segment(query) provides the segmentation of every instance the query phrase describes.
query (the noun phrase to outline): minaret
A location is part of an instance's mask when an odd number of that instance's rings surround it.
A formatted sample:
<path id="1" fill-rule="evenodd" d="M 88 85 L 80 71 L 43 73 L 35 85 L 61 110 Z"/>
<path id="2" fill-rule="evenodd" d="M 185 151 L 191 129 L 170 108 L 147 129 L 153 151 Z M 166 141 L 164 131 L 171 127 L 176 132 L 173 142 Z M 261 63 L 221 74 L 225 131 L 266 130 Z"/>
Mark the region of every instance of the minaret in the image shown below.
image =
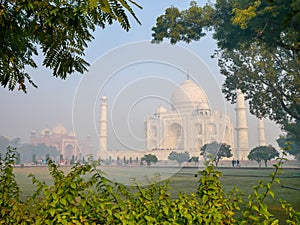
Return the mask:
<path id="1" fill-rule="evenodd" d="M 258 130 L 259 138 L 258 136 L 259 146 L 266 146 L 265 132 L 264 127 L 264 123 L 263 119 L 259 119 L 258 122 Z"/>
<path id="2" fill-rule="evenodd" d="M 248 134 L 247 119 L 245 103 L 244 97 L 243 93 L 239 90 L 237 90 L 237 101 L 235 111 L 236 109 L 236 121 L 237 141 L 237 145 L 235 158 L 241 160 L 247 160 L 248 152 L 249 154 L 248 138 Z"/>
<path id="3" fill-rule="evenodd" d="M 100 154 L 106 151 L 107 151 L 107 98 L 106 96 L 102 96 L 101 100 L 100 113 L 100 123 L 99 140 L 99 146 L 100 156 L 104 154 Z"/>

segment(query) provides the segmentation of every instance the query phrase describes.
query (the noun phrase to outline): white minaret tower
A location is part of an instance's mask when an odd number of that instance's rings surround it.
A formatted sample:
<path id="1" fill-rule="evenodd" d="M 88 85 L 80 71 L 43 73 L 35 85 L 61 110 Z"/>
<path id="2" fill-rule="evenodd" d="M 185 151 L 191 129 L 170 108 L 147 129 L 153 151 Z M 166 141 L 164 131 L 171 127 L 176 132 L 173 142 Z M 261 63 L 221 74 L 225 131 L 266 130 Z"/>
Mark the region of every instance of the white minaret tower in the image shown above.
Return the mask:
<path id="1" fill-rule="evenodd" d="M 99 140 L 99 146 L 100 156 L 104 154 L 101 154 L 107 151 L 107 98 L 106 96 L 102 96 L 101 100 L 100 113 L 100 123 Z"/>
<path id="2" fill-rule="evenodd" d="M 258 135 L 259 146 L 266 146 L 265 132 L 264 127 L 264 123 L 263 119 L 264 118 L 258 120 L 258 131 L 259 137 Z"/>
<path id="3" fill-rule="evenodd" d="M 237 90 L 237 101 L 235 111 L 236 109 L 236 121 L 237 141 L 237 145 L 235 158 L 241 160 L 247 160 L 247 157 L 249 153 L 248 138 L 248 134 L 247 119 L 245 103 L 244 97 L 243 93 L 239 90 Z"/>

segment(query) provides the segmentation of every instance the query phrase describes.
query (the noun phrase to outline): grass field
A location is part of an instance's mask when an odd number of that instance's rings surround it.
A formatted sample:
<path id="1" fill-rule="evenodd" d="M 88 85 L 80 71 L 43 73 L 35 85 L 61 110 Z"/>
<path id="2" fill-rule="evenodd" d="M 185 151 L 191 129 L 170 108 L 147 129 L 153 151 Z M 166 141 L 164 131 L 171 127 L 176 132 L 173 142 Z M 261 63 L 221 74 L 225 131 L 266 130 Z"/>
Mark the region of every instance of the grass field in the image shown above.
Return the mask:
<path id="1" fill-rule="evenodd" d="M 146 176 L 151 177 L 155 173 L 160 173 L 163 180 L 168 179 L 170 180 L 170 193 L 175 197 L 179 191 L 180 192 L 191 193 L 196 191 L 198 185 L 199 177 L 194 177 L 198 170 L 198 168 L 167 168 L 155 167 L 151 168 L 143 167 L 107 167 L 102 169 L 108 174 L 108 177 L 124 184 L 128 184 L 130 179 L 134 177 L 139 178 Z M 221 181 L 225 191 L 229 191 L 234 187 L 238 187 L 240 191 L 244 193 L 244 198 L 247 198 L 248 194 L 252 192 L 252 187 L 257 184 L 261 180 L 270 180 L 270 174 L 275 170 L 270 168 L 268 169 L 264 168 L 260 169 L 256 168 L 222 168 L 217 169 L 223 173 Z M 275 199 L 268 198 L 267 203 L 274 214 L 281 214 L 279 199 L 285 200 L 291 203 L 297 211 L 300 211 L 300 191 L 282 187 L 281 185 L 298 188 L 300 188 L 300 169 L 295 169 L 289 168 L 284 170 L 279 176 L 282 184 L 274 184 L 272 189 L 275 194 Z M 21 188 L 21 198 L 24 200 L 34 192 L 35 188 L 28 176 L 30 173 L 34 174 L 40 180 L 50 183 L 51 179 L 49 175 L 47 167 L 27 167 L 25 168 L 15 168 L 15 173 L 17 181 Z M 71 169 L 68 167 L 62 167 L 61 169 L 67 173 Z M 145 184 L 145 179 L 141 180 L 137 179 L 141 184 Z"/>
<path id="2" fill-rule="evenodd" d="M 226 191 L 230 191 L 234 187 L 238 187 L 239 190 L 244 193 L 244 199 L 246 199 L 249 194 L 253 192 L 252 186 L 257 185 L 260 180 L 270 181 L 269 175 L 275 170 L 269 169 L 265 169 L 249 168 L 245 169 L 237 168 L 236 169 L 230 168 L 224 169 L 218 169 L 224 174 L 221 178 L 221 182 L 225 190 Z M 274 199 L 270 197 L 267 198 L 266 201 L 270 208 L 273 213 L 278 215 L 283 213 L 280 204 L 279 200 L 281 199 L 290 202 L 293 206 L 295 210 L 300 211 L 300 191 L 288 188 L 284 188 L 280 185 L 286 186 L 293 187 L 300 189 L 300 169 L 293 169 L 289 168 L 284 170 L 283 173 L 278 176 L 281 182 L 280 184 L 275 183 L 272 188 L 275 194 Z M 171 178 L 171 184 L 172 189 L 178 191 L 182 191 L 188 193 L 193 191 L 197 188 L 199 177 L 196 178 L 194 175 L 196 171 L 192 169 L 187 168 L 183 168 L 182 170 Z"/>

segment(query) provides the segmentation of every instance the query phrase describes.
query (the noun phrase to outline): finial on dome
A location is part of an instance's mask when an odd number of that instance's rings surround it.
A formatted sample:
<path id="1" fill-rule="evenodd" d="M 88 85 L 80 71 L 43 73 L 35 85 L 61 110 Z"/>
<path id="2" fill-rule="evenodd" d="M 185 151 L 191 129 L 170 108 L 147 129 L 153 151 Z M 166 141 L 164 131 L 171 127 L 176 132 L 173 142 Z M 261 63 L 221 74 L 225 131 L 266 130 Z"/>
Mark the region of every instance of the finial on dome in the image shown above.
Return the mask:
<path id="1" fill-rule="evenodd" d="M 189 80 L 190 79 L 189 70 L 187 70 L 187 80 Z"/>

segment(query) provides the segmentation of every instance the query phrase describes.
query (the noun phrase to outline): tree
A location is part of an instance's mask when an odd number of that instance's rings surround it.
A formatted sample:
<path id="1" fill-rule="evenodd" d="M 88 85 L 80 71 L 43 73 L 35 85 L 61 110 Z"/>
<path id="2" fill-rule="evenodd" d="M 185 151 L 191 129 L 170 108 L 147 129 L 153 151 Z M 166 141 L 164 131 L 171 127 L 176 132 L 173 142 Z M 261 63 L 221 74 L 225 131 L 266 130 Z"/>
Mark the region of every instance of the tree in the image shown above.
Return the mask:
<path id="1" fill-rule="evenodd" d="M 11 140 L 10 139 L 10 144 L 9 145 L 13 148 L 18 148 L 19 147 L 21 143 L 21 139 L 18 137 L 16 138 L 15 138 Z"/>
<path id="2" fill-rule="evenodd" d="M 34 162 L 32 158 L 33 155 L 35 155 L 36 160 L 38 159 L 45 158 L 48 154 L 50 157 L 57 158 L 59 157 L 59 152 L 55 147 L 51 146 L 47 146 L 44 144 L 33 145 L 31 144 L 23 144 L 23 145 L 19 147 L 18 152 L 20 152 L 21 156 L 23 162 L 30 161 Z"/>
<path id="3" fill-rule="evenodd" d="M 10 139 L 9 138 L 4 136 L 0 136 L 0 152 L 4 153 L 5 151 L 6 153 L 6 150 L 10 143 Z"/>
<path id="4" fill-rule="evenodd" d="M 194 156 L 188 160 L 190 161 L 188 162 L 194 162 L 195 163 L 195 167 L 196 165 L 199 161 L 199 157 Z"/>
<path id="5" fill-rule="evenodd" d="M 279 156 L 279 152 L 272 146 L 271 145 L 267 146 L 259 146 L 252 149 L 248 156 L 248 159 L 253 161 L 253 160 L 258 162 L 259 166 L 260 168 L 261 166 L 261 161 L 264 161 L 265 165 L 266 168 L 267 166 L 267 161 L 268 161 L 274 158 Z"/>
<path id="6" fill-rule="evenodd" d="M 16 165 L 20 165 L 21 161 L 20 153 L 19 152 L 15 152 L 15 160 L 14 161 Z M 11 149 L 15 150 L 17 149 L 13 148 Z M 9 148 L 11 148 L 10 146 Z"/>
<path id="7" fill-rule="evenodd" d="M 32 157 L 32 162 L 31 160 L 32 164 L 37 164 L 36 155 L 37 154 L 33 154 Z"/>
<path id="8" fill-rule="evenodd" d="M 215 163 L 217 167 L 220 159 L 221 160 L 224 157 L 229 158 L 233 156 L 231 153 L 231 146 L 224 143 L 219 143 L 215 141 L 212 142 L 207 144 L 206 144 L 200 148 L 200 155 L 203 155 L 205 160 L 209 160 L 211 158 Z"/>
<path id="9" fill-rule="evenodd" d="M 152 166 L 150 165 L 154 163 L 155 164 L 157 163 L 158 159 L 156 156 L 157 155 L 147 154 L 145 155 L 141 158 L 141 162 L 145 161 L 146 162 L 148 167 Z"/>
<path id="10" fill-rule="evenodd" d="M 218 58 L 221 73 L 226 77 L 222 90 L 228 100 L 234 103 L 236 99 L 236 90 L 240 89 L 249 101 L 250 111 L 258 117 L 267 117 L 283 125 L 300 119 L 300 78 L 299 74 L 300 62 L 300 22 L 299 4 L 298 0 L 259 1 L 217 0 L 215 4 L 208 3 L 202 7 L 198 6 L 196 2 L 192 1 L 189 9 L 181 11 L 174 7 L 166 9 L 165 14 L 157 18 L 156 25 L 153 29 L 153 42 L 160 42 L 167 37 L 173 45 L 179 41 L 191 42 L 200 40 L 207 33 L 203 31 L 212 31 L 218 47 L 214 56 Z"/>
<path id="11" fill-rule="evenodd" d="M 298 120 L 294 123 L 288 124 L 283 128 L 287 131 L 285 135 L 280 135 L 280 137 L 276 140 L 280 148 L 284 150 L 288 153 L 292 155 L 294 155 L 297 160 L 300 160 L 300 121 Z"/>
<path id="12" fill-rule="evenodd" d="M 27 1 L 3 0 L 0 3 L 0 78 L 1 86 L 6 87 L 10 90 L 14 90 L 16 85 L 19 85 L 19 90 L 26 92 L 26 87 L 25 83 L 29 83 L 36 87 L 30 76 L 26 71 L 26 67 L 38 68 L 34 58 L 40 51 L 44 57 L 42 64 L 47 68 L 51 69 L 54 76 L 64 79 L 70 74 L 76 71 L 82 73 L 87 70 L 88 63 L 83 58 L 85 49 L 93 38 L 92 32 L 98 27 L 105 28 L 107 24 L 111 24 L 115 21 L 119 23 L 123 29 L 127 31 L 130 29 L 130 25 L 127 13 L 134 17 L 137 22 L 140 23 L 129 3 L 141 8 L 141 7 L 131 0 L 108 0 L 82 1 L 78 0 L 66 1 L 43 1 L 31 0 Z"/>
<path id="13" fill-rule="evenodd" d="M 226 77 L 222 90 L 228 100 L 234 103 L 236 99 L 236 90 L 239 89 L 244 93 L 246 99 L 249 99 L 250 112 L 260 118 L 267 116 L 272 120 L 283 125 L 296 119 L 300 119 L 300 102 L 299 98 L 300 84 L 300 80 L 299 73 L 300 63 L 295 60 L 294 56 L 289 54 L 286 50 L 278 48 L 268 48 L 265 44 L 254 43 L 247 45 L 243 45 L 237 50 L 227 50 L 219 51 L 219 65 L 221 70 Z"/>
<path id="14" fill-rule="evenodd" d="M 184 162 L 187 162 L 188 161 L 190 157 L 188 152 L 184 151 L 186 152 L 178 152 L 180 153 L 173 151 L 169 154 L 168 159 L 174 161 L 178 161 L 176 162 L 180 165 L 179 166 Z"/>

